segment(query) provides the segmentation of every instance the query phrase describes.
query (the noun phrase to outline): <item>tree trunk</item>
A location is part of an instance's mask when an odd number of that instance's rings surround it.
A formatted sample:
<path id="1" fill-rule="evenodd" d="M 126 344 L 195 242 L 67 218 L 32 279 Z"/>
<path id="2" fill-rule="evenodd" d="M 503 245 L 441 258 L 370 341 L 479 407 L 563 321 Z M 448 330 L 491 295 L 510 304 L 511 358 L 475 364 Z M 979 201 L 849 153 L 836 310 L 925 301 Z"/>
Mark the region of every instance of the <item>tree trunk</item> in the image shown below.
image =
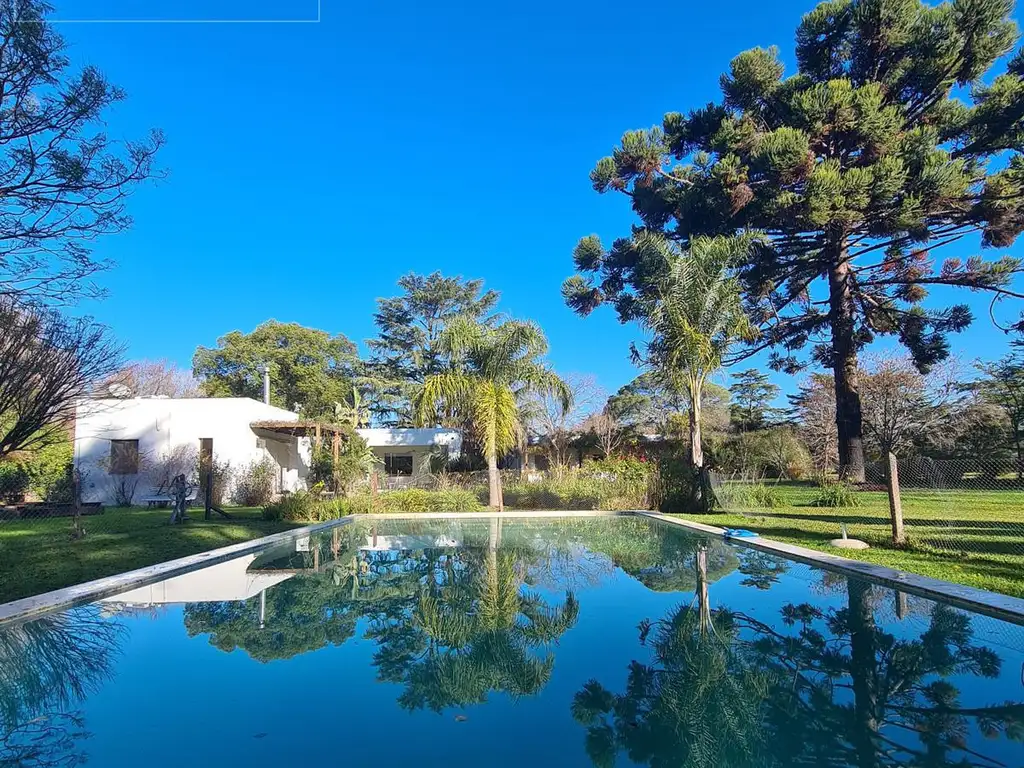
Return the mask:
<path id="1" fill-rule="evenodd" d="M 688 384 L 690 400 L 689 417 L 691 461 L 695 472 L 693 498 L 699 511 L 706 513 L 711 511 L 712 503 L 710 478 L 705 465 L 702 444 L 702 412 L 701 408 L 702 388 L 702 382 L 698 379 L 693 379 Z"/>
<path id="2" fill-rule="evenodd" d="M 689 420 L 690 440 L 691 458 L 693 466 L 698 470 L 704 467 L 704 460 L 702 446 L 701 413 L 700 396 L 700 392 L 696 391 L 689 408 Z"/>
<path id="3" fill-rule="evenodd" d="M 489 506 L 499 512 L 503 511 L 503 500 L 496 451 L 490 450 L 487 455 L 489 490 Z"/>
<path id="4" fill-rule="evenodd" d="M 839 239 L 826 247 L 829 260 L 832 265 L 829 270 L 830 316 L 838 437 L 839 466 L 840 476 L 853 482 L 863 482 L 865 477 L 861 405 L 857 377 L 857 347 L 855 339 L 855 308 L 852 287 L 853 276 L 850 269 L 844 239 Z"/>
<path id="5" fill-rule="evenodd" d="M 858 768 L 875 768 L 879 765 L 878 752 L 878 733 L 879 729 L 877 669 L 878 665 L 874 619 L 870 602 L 871 586 L 866 582 L 848 579 L 848 618 L 850 633 L 850 671 L 854 696 L 854 732 L 851 736 L 851 741 L 856 751 Z"/>

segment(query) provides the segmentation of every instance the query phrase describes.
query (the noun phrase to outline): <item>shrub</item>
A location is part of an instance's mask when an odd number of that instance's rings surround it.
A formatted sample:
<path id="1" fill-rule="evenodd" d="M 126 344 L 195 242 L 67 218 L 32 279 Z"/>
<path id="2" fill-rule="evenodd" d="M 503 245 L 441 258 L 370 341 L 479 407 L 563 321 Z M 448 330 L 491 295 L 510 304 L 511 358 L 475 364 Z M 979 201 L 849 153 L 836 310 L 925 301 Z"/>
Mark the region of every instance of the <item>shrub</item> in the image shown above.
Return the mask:
<path id="1" fill-rule="evenodd" d="M 216 507 L 220 507 L 227 496 L 232 485 L 234 471 L 229 461 L 225 460 L 220 460 L 214 457 L 211 463 L 212 475 L 212 504 Z"/>
<path id="2" fill-rule="evenodd" d="M 517 480 L 506 484 L 503 489 L 506 506 L 514 509 L 531 510 L 545 509 L 558 510 L 614 510 L 648 508 L 648 483 L 646 476 L 642 481 L 624 472 L 615 474 L 598 470 L 600 464 L 596 462 L 582 469 L 565 472 L 561 476 L 532 482 Z M 649 470 L 645 469 L 644 474 L 649 474 Z M 639 464 L 638 460 L 628 460 Z"/>
<path id="3" fill-rule="evenodd" d="M 474 492 L 464 489 L 451 488 L 444 490 L 405 489 L 385 492 L 378 494 L 375 509 L 370 494 L 359 494 L 350 498 L 351 514 L 362 514 L 371 512 L 408 512 L 412 513 L 433 512 L 472 512 L 481 510 L 481 504 Z"/>
<path id="4" fill-rule="evenodd" d="M 312 494 L 302 491 L 284 495 L 280 500 L 266 505 L 263 510 L 263 519 L 271 521 L 309 522 L 315 521 L 315 516 L 320 513 L 319 507 L 325 506 L 323 502 L 318 501 Z"/>
<path id="5" fill-rule="evenodd" d="M 750 476 L 800 480 L 805 477 L 811 469 L 811 459 L 808 450 L 792 428 L 785 426 L 778 426 L 729 436 L 716 451 L 716 465 L 725 472 Z"/>
<path id="6" fill-rule="evenodd" d="M 392 512 L 422 513 L 427 512 L 471 512 L 481 510 L 481 505 L 474 492 L 463 489 L 455 489 L 432 491 L 417 489 L 405 489 L 377 494 L 376 503 L 369 493 L 356 494 L 346 498 L 318 499 L 315 495 L 305 492 L 291 494 L 264 508 L 263 517 L 268 520 L 282 520 L 294 522 L 319 522 L 336 519 L 347 515 Z"/>
<path id="7" fill-rule="evenodd" d="M 678 450 L 662 455 L 659 459 L 657 467 L 657 476 L 652 481 L 652 500 L 660 511 L 667 513 L 701 513 L 705 511 L 701 501 L 702 494 L 707 497 L 707 508 L 712 509 L 717 505 L 710 484 L 709 472 L 699 473 L 691 463 L 687 452 Z"/>
<path id="8" fill-rule="evenodd" d="M 0 463 L 0 501 L 7 503 L 19 503 L 24 500 L 24 496 L 30 485 L 30 479 L 28 473 L 17 463 L 6 461 Z"/>
<path id="9" fill-rule="evenodd" d="M 235 502 L 242 506 L 260 506 L 268 504 L 272 498 L 274 490 L 274 478 L 277 467 L 268 457 L 260 460 L 255 460 L 248 465 L 241 468 L 236 475 L 232 497 Z"/>
<path id="10" fill-rule="evenodd" d="M 30 489 L 35 496 L 44 501 L 58 503 L 69 503 L 72 499 L 72 491 L 73 447 L 71 441 L 62 435 L 62 438 L 34 452 L 31 457 L 20 463 L 30 480 Z"/>
<path id="11" fill-rule="evenodd" d="M 729 481 L 716 488 L 716 507 L 724 510 L 743 509 L 773 509 L 784 505 L 784 499 L 776 486 L 758 482 L 752 483 L 740 481 Z"/>
<path id="12" fill-rule="evenodd" d="M 859 506 L 860 501 L 855 492 L 850 486 L 843 482 L 822 478 L 819 482 L 819 490 L 811 505 L 818 507 L 826 507 L 835 508 Z"/>

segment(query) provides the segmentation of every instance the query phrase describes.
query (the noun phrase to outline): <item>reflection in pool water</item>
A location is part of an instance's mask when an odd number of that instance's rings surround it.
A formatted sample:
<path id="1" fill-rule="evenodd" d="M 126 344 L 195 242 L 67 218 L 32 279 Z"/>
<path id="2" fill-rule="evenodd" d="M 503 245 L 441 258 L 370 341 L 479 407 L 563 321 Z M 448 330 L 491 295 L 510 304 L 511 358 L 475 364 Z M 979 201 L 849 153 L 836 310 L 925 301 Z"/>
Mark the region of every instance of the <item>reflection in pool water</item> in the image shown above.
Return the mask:
<path id="1" fill-rule="evenodd" d="M 0 765 L 74 765 L 87 756 L 91 765 L 286 765 L 313 760 L 358 766 L 379 762 L 383 750 L 398 750 L 419 764 L 448 766 L 465 754 L 486 755 L 487 764 L 705 766 L 1019 766 L 1024 764 L 1024 629 L 639 518 L 542 521 L 365 521 L 34 622 L 0 628 Z"/>

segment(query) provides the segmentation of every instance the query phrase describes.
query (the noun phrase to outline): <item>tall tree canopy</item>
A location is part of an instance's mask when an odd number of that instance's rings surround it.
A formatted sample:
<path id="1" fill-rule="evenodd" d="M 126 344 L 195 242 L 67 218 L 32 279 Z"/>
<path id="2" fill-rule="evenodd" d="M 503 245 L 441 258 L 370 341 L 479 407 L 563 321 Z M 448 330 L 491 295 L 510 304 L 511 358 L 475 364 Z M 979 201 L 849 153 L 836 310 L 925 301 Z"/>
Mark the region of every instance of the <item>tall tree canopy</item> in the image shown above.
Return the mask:
<path id="1" fill-rule="evenodd" d="M 1008 256 L 991 261 L 963 253 L 979 238 L 983 246 L 1007 246 L 1024 227 L 1024 158 L 1019 153 L 1024 134 L 1024 53 L 1013 57 L 1005 72 L 984 85 L 980 79 L 1017 41 L 1010 0 L 959 0 L 932 7 L 917 0 L 830 0 L 804 16 L 796 34 L 797 73 L 787 78 L 776 48 L 756 48 L 739 54 L 721 80 L 723 100 L 689 112 L 665 114 L 662 127 L 627 132 L 613 154 L 599 161 L 591 175 L 595 190 L 627 194 L 641 221 L 640 233 L 651 229 L 685 243 L 698 236 L 759 230 L 769 237 L 740 268 L 751 317 L 762 331 L 745 353 L 773 347 L 772 365 L 790 373 L 808 362 L 799 352 L 811 344 L 814 361 L 833 370 L 841 464 L 852 479 L 863 478 L 862 418 L 856 372 L 858 351 L 880 334 L 896 335 L 922 371 L 949 354 L 948 333 L 963 330 L 972 320 L 968 306 L 924 307 L 931 286 L 959 286 L 1019 297 L 1010 284 L 1021 262 Z M 574 252 L 578 271 L 598 278 L 576 276 L 564 287 L 569 304 L 585 312 L 603 301 L 612 302 L 623 320 L 635 319 L 658 281 L 634 234 L 605 250 L 595 236 L 582 239 Z M 969 104 L 951 96 L 957 86 L 970 87 Z M 955 243 L 961 247 L 942 261 L 936 252 Z"/>
<path id="2" fill-rule="evenodd" d="M 779 396 L 780 388 L 771 382 L 767 375 L 755 369 L 749 369 L 732 375 L 733 382 L 729 387 L 731 398 L 730 411 L 731 421 L 739 431 L 746 431 L 764 429 L 779 413 L 779 409 L 772 406 L 772 402 Z"/>
<path id="3" fill-rule="evenodd" d="M 416 418 L 411 403 L 417 389 L 429 376 L 449 370 L 450 358 L 439 342 L 443 332 L 452 319 L 462 317 L 489 324 L 494 320 L 493 312 L 500 296 L 496 291 L 483 289 L 483 281 L 444 276 L 439 271 L 426 276 L 409 273 L 397 282 L 403 293 L 398 296 L 379 300 L 374 319 L 379 335 L 367 342 L 372 355 L 367 369 L 374 385 L 373 411 L 380 422 L 409 427 Z"/>
<path id="4" fill-rule="evenodd" d="M 154 175 L 153 159 L 163 140 L 158 132 L 143 141 L 113 141 L 103 132 L 105 111 L 126 97 L 122 90 L 110 84 L 93 66 L 72 73 L 64 41 L 44 19 L 52 7 L 38 0 L 9 0 L 0 5 L 0 295 L 24 300 L 67 301 L 100 292 L 90 278 L 109 264 L 93 257 L 89 245 L 96 237 L 125 230 L 132 223 L 125 211 L 126 198 L 139 184 Z"/>
<path id="5" fill-rule="evenodd" d="M 198 347 L 193 358 L 193 375 L 200 380 L 201 392 L 212 397 L 247 397 L 262 399 L 262 366 L 270 366 L 272 404 L 289 409 L 297 409 L 306 417 L 334 417 L 340 406 L 351 405 L 352 381 L 360 369 L 355 345 L 343 335 L 331 335 L 325 331 L 305 327 L 298 324 L 268 320 L 247 334 L 235 330 L 220 338 L 215 348 Z"/>

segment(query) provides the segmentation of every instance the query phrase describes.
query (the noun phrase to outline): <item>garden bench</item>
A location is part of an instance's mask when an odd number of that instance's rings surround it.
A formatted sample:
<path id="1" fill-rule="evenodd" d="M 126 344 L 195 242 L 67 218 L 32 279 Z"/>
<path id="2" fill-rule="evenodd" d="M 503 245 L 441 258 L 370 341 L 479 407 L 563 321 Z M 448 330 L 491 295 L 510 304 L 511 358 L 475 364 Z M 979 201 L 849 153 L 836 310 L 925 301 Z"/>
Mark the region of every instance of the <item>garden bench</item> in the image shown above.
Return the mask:
<path id="1" fill-rule="evenodd" d="M 150 507 L 166 507 L 173 503 L 174 499 L 172 493 L 154 492 L 153 494 L 141 498 L 140 501 Z M 186 498 L 186 502 L 190 503 L 196 501 L 198 489 L 194 488 L 188 491 Z"/>

